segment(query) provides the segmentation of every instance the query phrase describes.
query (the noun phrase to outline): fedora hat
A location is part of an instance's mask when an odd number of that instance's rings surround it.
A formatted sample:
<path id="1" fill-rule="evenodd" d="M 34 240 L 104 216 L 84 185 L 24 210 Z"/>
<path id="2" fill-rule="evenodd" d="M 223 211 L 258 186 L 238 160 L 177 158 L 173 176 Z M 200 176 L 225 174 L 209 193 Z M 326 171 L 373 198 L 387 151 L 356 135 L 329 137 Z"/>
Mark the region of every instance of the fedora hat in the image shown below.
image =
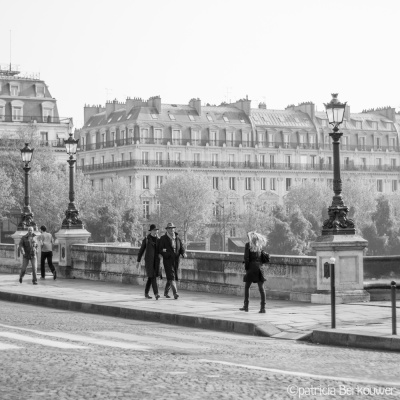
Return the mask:
<path id="1" fill-rule="evenodd" d="M 155 230 L 159 230 L 156 226 L 155 224 L 151 224 L 150 227 L 149 231 Z"/>
<path id="2" fill-rule="evenodd" d="M 176 228 L 176 227 L 173 223 L 169 222 L 166 227 L 165 229 L 172 228 Z"/>

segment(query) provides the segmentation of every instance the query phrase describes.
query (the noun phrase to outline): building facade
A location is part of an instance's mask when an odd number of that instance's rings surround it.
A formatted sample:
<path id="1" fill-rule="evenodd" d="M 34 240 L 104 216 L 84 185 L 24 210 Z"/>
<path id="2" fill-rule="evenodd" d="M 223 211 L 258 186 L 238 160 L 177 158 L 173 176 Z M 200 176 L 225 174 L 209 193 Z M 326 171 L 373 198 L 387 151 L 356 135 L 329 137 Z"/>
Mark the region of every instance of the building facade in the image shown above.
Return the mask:
<path id="1" fill-rule="evenodd" d="M 69 130 L 72 128 L 72 119 L 59 117 L 56 99 L 52 97 L 45 82 L 33 74 L 29 76 L 21 76 L 18 68 L 10 65 L 8 66 L 0 65 L 0 148 L 3 141 L 17 138 L 21 133 L 29 131 L 35 138 L 35 142 L 42 146 L 49 146 L 54 152 L 58 161 L 65 162 L 66 158 L 65 148 L 63 143 L 63 139 L 68 137 Z"/>
<path id="2" fill-rule="evenodd" d="M 158 208 L 157 191 L 169 176 L 189 169 L 208 176 L 215 190 L 226 194 L 229 206 L 239 214 L 244 210 L 248 201 L 256 199 L 263 203 L 281 203 L 291 187 L 300 183 L 305 179 L 319 180 L 333 186 L 333 157 L 329 126 L 325 112 L 317 112 L 312 102 L 289 106 L 284 110 L 267 109 L 265 103 L 260 103 L 257 108 L 251 108 L 251 101 L 245 98 L 231 104 L 224 103 L 219 106 L 202 105 L 200 99 L 191 99 L 188 105 L 162 104 L 160 97 L 153 97 L 146 101 L 128 98 L 125 103 L 107 102 L 105 106 L 84 106 L 84 125 L 80 132 L 80 147 L 77 158 L 78 169 L 89 175 L 93 184 L 101 188 L 106 180 L 116 174 L 125 178 L 127 183 L 139 193 L 145 219 Z M 354 113 L 347 106 L 342 127 L 341 152 L 342 176 L 351 175 L 374 181 L 378 192 L 389 193 L 398 191 L 400 165 L 399 138 L 400 116 L 391 107 Z"/>

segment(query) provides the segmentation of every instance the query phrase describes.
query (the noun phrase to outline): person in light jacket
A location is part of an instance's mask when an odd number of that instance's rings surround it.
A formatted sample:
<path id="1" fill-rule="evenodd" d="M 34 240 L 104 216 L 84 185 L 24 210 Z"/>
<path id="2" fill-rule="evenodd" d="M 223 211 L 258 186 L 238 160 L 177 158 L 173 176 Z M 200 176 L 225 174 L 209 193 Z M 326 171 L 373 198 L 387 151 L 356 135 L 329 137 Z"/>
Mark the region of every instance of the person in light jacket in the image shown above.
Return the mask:
<path id="1" fill-rule="evenodd" d="M 175 281 L 180 280 L 178 275 L 180 256 L 184 258 L 187 257 L 185 248 L 175 231 L 175 226 L 170 221 L 167 225 L 165 234 L 160 239 L 159 249 L 160 253 L 163 258 L 163 263 L 167 280 L 164 292 L 164 297 L 170 298 L 169 293 L 171 286 L 175 300 L 179 298 Z"/>
<path id="2" fill-rule="evenodd" d="M 259 313 L 265 313 L 265 306 L 266 298 L 264 286 L 266 279 L 261 268 L 262 263 L 261 260 L 261 250 L 266 245 L 267 241 L 266 237 L 255 232 L 248 232 L 248 241 L 245 245 L 244 261 L 246 273 L 244 278 L 245 286 L 245 293 L 244 306 L 239 310 L 248 312 L 249 308 L 249 290 L 252 283 L 257 283 L 261 297 L 261 307 Z"/>
<path id="3" fill-rule="evenodd" d="M 144 253 L 145 266 L 147 278 L 145 289 L 145 297 L 149 299 L 153 298 L 149 295 L 150 287 L 151 285 L 156 299 L 157 301 L 160 297 L 158 291 L 157 279 L 158 275 L 162 279 L 160 268 L 159 243 L 158 233 L 158 229 L 155 224 L 151 224 L 150 227 L 148 236 L 142 241 L 142 244 L 138 254 L 137 262 L 139 268 L 142 257 Z"/>
<path id="4" fill-rule="evenodd" d="M 45 279 L 45 262 L 47 258 L 49 267 L 53 275 L 53 279 L 55 280 L 57 276 L 55 268 L 52 262 L 52 258 L 53 254 L 52 249 L 54 241 L 53 242 L 53 237 L 47 230 L 46 226 L 42 225 L 40 228 L 41 234 L 39 237 L 39 240 L 41 244 L 41 279 Z"/>

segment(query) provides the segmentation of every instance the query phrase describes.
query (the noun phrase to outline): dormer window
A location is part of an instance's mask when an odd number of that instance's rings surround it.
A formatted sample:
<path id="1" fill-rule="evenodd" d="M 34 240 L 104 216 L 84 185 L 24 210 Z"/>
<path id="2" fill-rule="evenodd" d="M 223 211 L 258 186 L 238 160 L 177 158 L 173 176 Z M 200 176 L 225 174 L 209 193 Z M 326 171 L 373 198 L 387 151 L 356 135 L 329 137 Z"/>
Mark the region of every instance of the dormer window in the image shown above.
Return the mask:
<path id="1" fill-rule="evenodd" d="M 377 129 L 377 123 L 378 122 L 375 121 L 371 122 L 372 129 Z"/>
<path id="2" fill-rule="evenodd" d="M 355 124 L 356 128 L 358 129 L 362 129 L 362 122 L 360 121 L 356 121 Z"/>
<path id="3" fill-rule="evenodd" d="M 245 122 L 244 118 L 241 118 L 239 119 L 241 123 L 245 123 Z"/>
<path id="4" fill-rule="evenodd" d="M 158 115 L 153 113 L 151 115 L 152 119 L 157 120 L 158 119 Z"/>
<path id="5" fill-rule="evenodd" d="M 189 119 L 190 121 L 194 121 L 195 120 L 193 115 L 192 114 L 188 114 Z"/>
<path id="6" fill-rule="evenodd" d="M 392 130 L 392 123 L 391 122 L 387 122 L 386 125 L 386 129 L 391 130 Z"/>
<path id="7" fill-rule="evenodd" d="M 168 114 L 170 119 L 171 120 L 175 121 L 175 116 L 172 114 L 170 113 Z"/>
<path id="8" fill-rule="evenodd" d="M 229 123 L 229 121 L 228 117 L 224 116 L 223 115 L 223 120 L 227 123 Z"/>
<path id="9" fill-rule="evenodd" d="M 10 83 L 10 95 L 13 96 L 18 96 L 19 94 L 19 86 L 16 84 L 14 84 Z"/>
<path id="10" fill-rule="evenodd" d="M 207 114 L 207 117 L 208 121 L 212 122 L 213 120 L 211 115 L 209 114 Z"/>
<path id="11" fill-rule="evenodd" d="M 36 97 L 45 97 L 45 87 L 42 85 L 37 85 L 35 86 L 36 90 Z"/>
<path id="12" fill-rule="evenodd" d="M 321 121 L 321 126 L 323 127 L 327 127 L 328 125 L 327 120 L 323 119 Z"/>

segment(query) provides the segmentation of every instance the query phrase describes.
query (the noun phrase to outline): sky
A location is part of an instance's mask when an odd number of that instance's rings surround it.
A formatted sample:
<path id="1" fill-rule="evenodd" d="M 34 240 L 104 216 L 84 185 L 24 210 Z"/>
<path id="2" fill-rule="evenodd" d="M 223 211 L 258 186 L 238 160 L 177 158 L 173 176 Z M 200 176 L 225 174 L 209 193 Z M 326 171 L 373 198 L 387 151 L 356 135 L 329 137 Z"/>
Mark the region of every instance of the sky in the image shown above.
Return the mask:
<path id="1" fill-rule="evenodd" d="M 330 102 L 331 93 L 339 93 L 339 100 L 348 102 L 352 112 L 360 112 L 364 109 L 391 106 L 400 112 L 399 49 L 400 1 L 396 0 L 239 0 L 153 0 L 149 1 L 139 0 L 19 0 L 17 10 L 13 2 L 1 1 L 2 22 L 0 26 L 0 64 L 17 64 L 22 72 L 38 73 L 48 86 L 51 94 L 57 101 L 60 117 L 73 117 L 76 129 L 83 125 L 83 108 L 85 104 L 105 105 L 106 101 L 116 99 L 123 103 L 127 97 L 139 97 L 145 100 L 152 96 L 160 95 L 163 103 L 187 104 L 192 97 L 200 98 L 202 102 L 219 105 L 222 101 L 233 102 L 247 96 L 252 100 L 252 107 L 257 107 L 259 102 L 265 102 L 268 109 L 284 109 L 287 105 L 310 101 L 315 103 L 318 111 L 324 111 L 323 103 Z"/>

